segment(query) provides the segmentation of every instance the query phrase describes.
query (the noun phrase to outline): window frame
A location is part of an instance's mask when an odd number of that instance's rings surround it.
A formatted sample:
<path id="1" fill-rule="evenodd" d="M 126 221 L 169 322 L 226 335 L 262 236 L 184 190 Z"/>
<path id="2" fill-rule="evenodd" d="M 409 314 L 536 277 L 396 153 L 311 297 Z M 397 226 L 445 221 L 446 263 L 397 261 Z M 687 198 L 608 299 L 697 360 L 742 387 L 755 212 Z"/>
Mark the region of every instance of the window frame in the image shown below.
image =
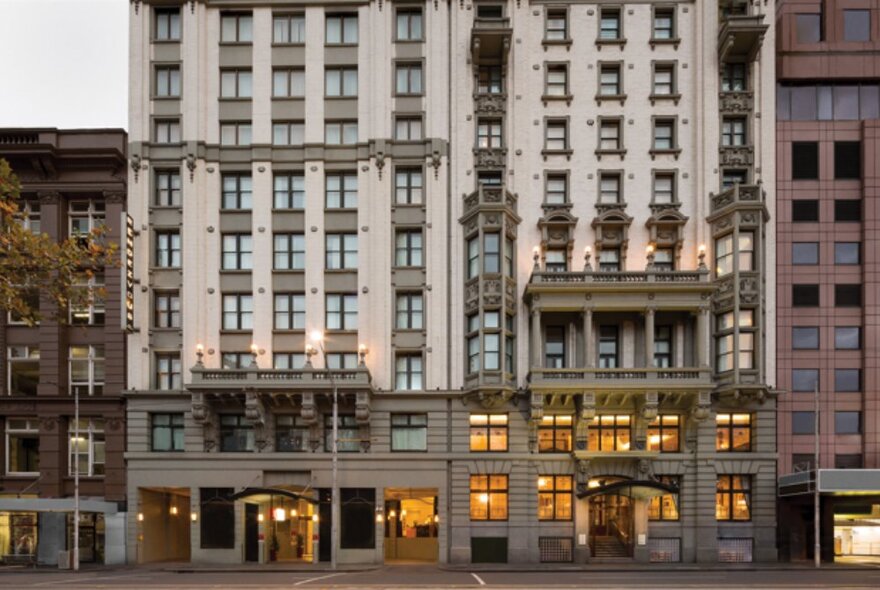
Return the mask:
<path id="1" fill-rule="evenodd" d="M 421 352 L 398 352 L 395 356 L 395 389 L 398 391 L 420 391 L 424 390 L 424 359 Z"/>
<path id="2" fill-rule="evenodd" d="M 158 413 L 149 413 L 150 429 L 150 452 L 184 452 L 185 448 L 184 440 L 185 432 L 185 420 L 183 412 L 160 412 Z M 156 442 L 157 438 L 156 434 L 157 428 L 163 428 L 168 430 L 169 448 L 156 448 Z M 156 424 L 156 418 L 167 418 L 168 424 Z M 179 439 L 175 436 L 179 432 Z"/>
<path id="3" fill-rule="evenodd" d="M 273 13 L 272 26 L 272 44 L 280 46 L 289 46 L 304 45 L 306 41 L 306 15 L 302 12 L 296 12 L 292 13 Z M 286 36 L 288 40 L 279 40 L 277 35 L 279 23 L 286 29 Z M 293 31 L 302 28 L 301 40 L 293 40 L 294 36 Z M 295 21 L 302 20 L 302 25 L 300 28 Z"/>
<path id="4" fill-rule="evenodd" d="M 325 327 L 327 331 L 356 331 L 358 328 L 358 315 L 359 307 L 358 296 L 356 292 L 353 293 L 325 293 Z M 331 300 L 337 302 L 334 310 L 329 309 Z"/>
<path id="5" fill-rule="evenodd" d="M 324 38 L 326 46 L 356 46 L 359 42 L 359 20 L 357 12 L 340 12 L 338 13 L 326 13 L 324 19 Z M 339 41 L 331 40 L 329 30 L 331 20 L 339 19 Z M 348 38 L 346 34 L 348 30 L 348 23 L 354 19 L 354 39 Z"/>
<path id="6" fill-rule="evenodd" d="M 106 466 L 106 453 L 105 422 L 104 418 L 80 417 L 80 425 L 78 433 L 80 440 L 84 440 L 86 448 L 85 452 L 80 448 L 74 449 L 75 422 L 73 417 L 68 417 L 68 423 L 67 450 L 68 476 L 74 476 L 74 472 L 78 469 L 76 457 L 86 454 L 87 468 L 86 473 L 80 472 L 80 477 L 104 477 Z M 103 455 L 103 460 L 98 460 L 98 455 Z"/>
<path id="7" fill-rule="evenodd" d="M 390 418 L 390 452 L 428 452 L 427 438 L 428 424 L 428 413 L 408 413 L 392 412 Z M 409 443 L 409 436 L 414 432 L 419 438 L 417 448 L 411 448 L 411 445 L 404 448 L 400 448 L 395 443 L 395 432 L 402 432 L 407 434 L 407 440 Z M 424 419 L 419 423 L 414 422 L 413 418 Z"/>
<path id="8" fill-rule="evenodd" d="M 305 210 L 305 174 L 301 171 L 276 171 L 273 176 L 273 210 Z M 279 180 L 285 180 L 286 188 L 279 186 Z M 279 207 L 279 203 L 287 206 Z"/>
<path id="9" fill-rule="evenodd" d="M 252 12 L 220 12 L 220 45 L 249 45 L 253 43 L 253 16 Z M 235 23 L 235 34 L 233 39 L 224 38 L 225 31 L 224 22 L 227 19 L 234 19 Z M 246 26 L 242 26 L 246 23 Z"/>
<path id="10" fill-rule="evenodd" d="M 716 508 L 715 512 L 717 521 L 731 521 L 746 522 L 752 520 L 752 504 L 751 500 L 752 496 L 752 476 L 747 474 L 718 474 L 716 481 Z M 747 512 L 746 518 L 737 517 L 736 512 L 734 507 L 737 501 L 737 496 L 741 496 L 745 503 Z M 726 506 L 726 514 L 722 514 L 721 509 L 724 505 L 724 501 L 718 502 L 723 497 L 727 497 Z M 739 478 L 739 487 L 735 487 L 736 478 Z M 726 488 L 721 486 L 726 484 Z M 721 482 L 730 482 L 725 484 Z"/>
<path id="11" fill-rule="evenodd" d="M 157 352 L 154 355 L 154 381 L 156 389 L 162 391 L 179 391 L 183 389 L 183 374 L 181 357 L 179 352 Z"/>
<path id="12" fill-rule="evenodd" d="M 286 332 L 301 331 L 305 331 L 306 309 L 305 293 L 299 292 L 275 292 L 273 295 L 273 331 L 282 331 Z M 280 302 L 282 309 L 279 309 Z"/>
<path id="13" fill-rule="evenodd" d="M 424 297 L 422 291 L 400 291 L 395 294 L 395 330 L 424 330 Z"/>
<path id="14" fill-rule="evenodd" d="M 746 453 L 755 451 L 754 437 L 755 439 L 756 416 L 749 412 L 716 413 L 716 436 L 715 453 Z M 745 445 L 735 446 L 734 441 L 738 432 L 747 434 L 747 441 Z M 744 422 L 736 423 L 737 419 L 743 420 L 744 416 L 748 420 Z M 725 440 L 727 445 L 723 447 Z"/>
<path id="15" fill-rule="evenodd" d="M 422 8 L 418 6 L 403 5 L 395 8 L 395 24 L 394 43 L 421 43 L 425 41 L 424 20 L 424 14 Z M 418 16 L 418 36 L 414 36 L 413 31 L 413 17 Z M 401 36 L 401 18 L 405 19 L 405 24 L 406 36 Z"/>
<path id="16" fill-rule="evenodd" d="M 221 272 L 228 271 L 253 271 L 253 235 L 249 233 L 225 233 L 221 235 L 221 263 L 220 268 Z M 231 245 L 232 249 L 228 249 Z"/>
<path id="17" fill-rule="evenodd" d="M 38 477 L 40 473 L 39 465 L 40 461 L 39 441 L 40 443 L 39 419 L 36 417 L 6 416 L 4 432 L 5 438 L 5 465 L 4 474 L 8 477 Z M 13 470 L 13 451 L 15 447 L 12 442 L 13 438 L 20 440 L 36 440 L 36 445 L 31 449 L 24 448 L 28 467 L 35 466 L 36 470 Z M 17 426 L 19 422 L 23 424 L 22 428 Z"/>
<path id="18" fill-rule="evenodd" d="M 537 450 L 539 454 L 544 453 L 568 453 L 573 450 L 574 430 L 574 416 L 570 414 L 545 414 L 541 419 L 537 427 Z M 566 419 L 568 424 L 560 423 L 560 418 Z M 551 445 L 541 444 L 548 442 L 548 438 Z M 549 437 L 545 435 L 549 433 Z"/>
<path id="19" fill-rule="evenodd" d="M 95 396 L 103 395 L 106 379 L 106 349 L 104 345 L 73 344 L 68 346 L 68 395 L 75 395 L 75 388 L 82 388 L 78 395 Z M 80 364 L 84 363 L 86 367 L 87 377 L 86 381 L 74 379 L 74 363 Z M 79 356 L 74 353 L 75 349 L 87 349 L 86 356 Z M 103 379 L 98 379 L 98 375 L 103 375 Z"/>
<path id="20" fill-rule="evenodd" d="M 325 174 L 325 209 L 357 209 L 358 205 L 358 174 L 353 171 L 339 171 Z M 337 193 L 336 197 L 337 203 L 335 206 L 331 203 L 331 195 Z M 330 185 L 332 181 L 338 182 L 338 188 L 331 190 Z"/>
<path id="21" fill-rule="evenodd" d="M 253 100 L 253 72 L 251 68 L 221 68 L 219 77 L 220 83 L 220 89 L 218 93 L 218 99 L 222 101 L 229 100 Z M 232 94 L 226 94 L 228 77 L 232 77 Z"/>
<path id="22" fill-rule="evenodd" d="M 469 489 L 470 502 L 469 515 L 471 521 L 507 521 L 509 517 L 509 476 L 505 474 L 470 474 Z M 503 517 L 497 514 L 493 518 L 493 499 L 499 503 L 503 502 Z M 486 505 L 484 518 L 481 510 L 475 510 L 475 502 L 478 507 L 482 502 Z"/>
<path id="23" fill-rule="evenodd" d="M 273 234 L 273 271 L 305 271 L 305 233 L 291 232 L 289 233 L 277 233 Z M 282 266 L 278 262 L 287 259 L 287 264 Z M 284 249 L 279 249 L 279 245 L 284 246 Z M 301 249 L 296 248 L 301 245 Z"/>
<path id="24" fill-rule="evenodd" d="M 538 504 L 537 521 L 542 522 L 559 522 L 572 521 L 574 516 L 574 506 L 573 493 L 574 489 L 573 476 L 566 474 L 561 475 L 551 474 L 549 475 L 539 475 L 537 482 Z M 542 509 L 545 505 L 549 507 L 550 516 L 542 515 Z"/>
<path id="25" fill-rule="evenodd" d="M 420 205 L 424 204 L 424 168 L 417 165 L 398 165 L 394 171 L 394 202 L 395 206 L 405 206 Z M 405 183 L 401 186 L 400 182 L 401 177 L 405 179 Z M 404 198 L 400 199 L 402 193 Z"/>
<path id="26" fill-rule="evenodd" d="M 634 420 L 631 414 L 599 414 L 588 422 L 587 437 L 587 450 L 597 452 L 628 452 L 634 450 L 633 445 L 634 441 L 633 432 Z M 606 437 L 602 435 L 607 432 L 611 433 L 610 441 L 612 442 L 611 448 L 605 448 Z M 602 420 L 607 418 L 611 420 Z"/>
<path id="27" fill-rule="evenodd" d="M 469 452 L 476 453 L 504 453 L 509 451 L 510 440 L 509 417 L 508 413 L 471 413 L 468 420 L 469 428 Z M 479 443 L 482 437 L 485 441 L 485 449 Z"/>
<path id="28" fill-rule="evenodd" d="M 254 315 L 253 296 L 251 293 L 223 293 L 222 298 L 221 317 L 221 331 L 227 331 L 244 332 L 253 330 L 253 319 Z M 227 308 L 227 303 L 234 304 L 232 308 Z"/>

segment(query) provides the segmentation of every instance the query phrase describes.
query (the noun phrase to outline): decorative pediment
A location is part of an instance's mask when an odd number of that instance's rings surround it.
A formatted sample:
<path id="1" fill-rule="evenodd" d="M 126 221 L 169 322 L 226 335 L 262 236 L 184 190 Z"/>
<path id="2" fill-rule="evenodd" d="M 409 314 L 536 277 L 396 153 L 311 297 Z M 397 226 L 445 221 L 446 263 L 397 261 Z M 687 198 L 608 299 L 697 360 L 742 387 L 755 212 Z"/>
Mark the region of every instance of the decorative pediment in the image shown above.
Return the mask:
<path id="1" fill-rule="evenodd" d="M 629 216 L 621 209 L 609 209 L 601 213 L 593 219 L 591 226 L 595 231 L 596 239 L 595 243 L 597 252 L 605 248 L 625 248 L 628 242 L 628 231 L 633 219 Z M 621 254 L 623 258 L 623 251 Z"/>
<path id="2" fill-rule="evenodd" d="M 689 218 L 676 209 L 665 209 L 656 212 L 647 220 L 646 225 L 649 231 L 651 243 L 660 248 L 673 248 L 680 249 L 684 240 L 684 228 Z"/>
<path id="3" fill-rule="evenodd" d="M 539 219 L 538 224 L 541 234 L 541 244 L 543 249 L 554 248 L 572 247 L 574 240 L 574 232 L 579 218 L 572 215 L 568 210 L 559 209 L 548 211 L 544 216 Z"/>

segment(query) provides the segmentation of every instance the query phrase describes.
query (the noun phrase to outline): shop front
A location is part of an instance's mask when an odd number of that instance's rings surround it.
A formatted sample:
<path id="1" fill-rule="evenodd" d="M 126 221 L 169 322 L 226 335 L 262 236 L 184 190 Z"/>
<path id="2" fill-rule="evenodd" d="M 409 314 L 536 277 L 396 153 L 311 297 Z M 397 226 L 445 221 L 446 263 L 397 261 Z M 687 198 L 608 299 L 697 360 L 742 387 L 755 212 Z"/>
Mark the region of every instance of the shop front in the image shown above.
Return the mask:
<path id="1" fill-rule="evenodd" d="M 438 540 L 439 519 L 437 501 L 438 496 L 436 488 L 385 488 L 384 515 L 385 513 L 384 554 L 385 562 L 437 562 L 439 549 Z"/>

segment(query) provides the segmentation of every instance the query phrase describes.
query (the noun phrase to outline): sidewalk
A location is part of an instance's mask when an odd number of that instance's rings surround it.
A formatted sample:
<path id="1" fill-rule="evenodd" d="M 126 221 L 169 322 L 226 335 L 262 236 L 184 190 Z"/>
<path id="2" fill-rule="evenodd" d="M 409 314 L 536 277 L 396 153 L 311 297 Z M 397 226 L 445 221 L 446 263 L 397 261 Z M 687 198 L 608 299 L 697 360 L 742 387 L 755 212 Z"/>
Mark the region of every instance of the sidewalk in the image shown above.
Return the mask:
<path id="1" fill-rule="evenodd" d="M 564 563 L 556 564 L 438 564 L 438 569 L 447 571 L 481 573 L 506 572 L 574 572 L 578 571 L 599 572 L 676 572 L 699 571 L 709 572 L 742 571 L 803 571 L 816 570 L 812 562 L 778 563 L 709 563 L 702 564 L 694 563 L 648 563 L 621 562 L 615 563 L 571 564 Z M 823 563 L 821 570 L 872 571 L 880 569 L 880 564 L 868 563 Z"/>

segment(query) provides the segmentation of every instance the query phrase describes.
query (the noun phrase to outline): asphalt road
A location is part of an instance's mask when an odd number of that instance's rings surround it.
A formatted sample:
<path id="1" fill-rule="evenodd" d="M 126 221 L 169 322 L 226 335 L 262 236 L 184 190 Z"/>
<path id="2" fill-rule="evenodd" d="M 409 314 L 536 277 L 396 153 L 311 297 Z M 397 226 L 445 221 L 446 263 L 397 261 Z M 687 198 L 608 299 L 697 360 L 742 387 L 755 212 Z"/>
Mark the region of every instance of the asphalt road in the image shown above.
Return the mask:
<path id="1" fill-rule="evenodd" d="M 134 568 L 107 570 L 89 570 L 74 574 L 67 572 L 0 572 L 0 588 L 12 590 L 41 588 L 46 589 L 164 590 L 169 589 L 190 590 L 308 588 L 359 589 L 428 589 L 457 588 L 516 589 L 587 588 L 594 590 L 609 588 L 674 588 L 678 589 L 763 588 L 807 589 L 812 588 L 880 588 L 880 569 L 864 570 L 828 569 L 817 571 L 807 569 L 789 570 L 621 571 L 491 572 L 445 571 L 429 566 L 398 566 L 358 572 L 209 572 L 177 573 L 156 569 Z"/>

